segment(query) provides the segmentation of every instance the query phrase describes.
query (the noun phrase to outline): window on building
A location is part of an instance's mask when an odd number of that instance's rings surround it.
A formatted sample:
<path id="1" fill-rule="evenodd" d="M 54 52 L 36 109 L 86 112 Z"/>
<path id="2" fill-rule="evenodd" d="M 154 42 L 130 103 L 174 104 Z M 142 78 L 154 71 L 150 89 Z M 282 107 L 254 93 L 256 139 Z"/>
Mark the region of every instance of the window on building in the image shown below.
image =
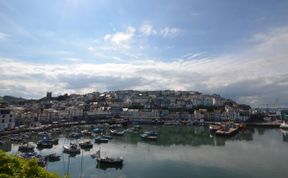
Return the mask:
<path id="1" fill-rule="evenodd" d="M 4 116 L 6 115 L 2 115 L 2 118 L 6 117 Z"/>
<path id="2" fill-rule="evenodd" d="M 11 117 L 14 115 L 10 114 L 10 118 Z"/>
<path id="3" fill-rule="evenodd" d="M 2 123 L 6 122 L 4 121 L 6 120 L 2 119 Z"/>
<path id="4" fill-rule="evenodd" d="M 10 124 L 12 121 L 12 119 L 9 119 Z"/>

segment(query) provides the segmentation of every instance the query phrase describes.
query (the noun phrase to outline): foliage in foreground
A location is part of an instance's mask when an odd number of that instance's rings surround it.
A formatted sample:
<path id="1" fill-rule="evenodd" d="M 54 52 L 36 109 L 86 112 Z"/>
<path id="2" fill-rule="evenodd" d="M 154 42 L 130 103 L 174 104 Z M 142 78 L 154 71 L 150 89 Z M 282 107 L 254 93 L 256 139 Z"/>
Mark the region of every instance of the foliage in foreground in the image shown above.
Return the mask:
<path id="1" fill-rule="evenodd" d="M 33 159 L 29 160 L 26 160 L 17 156 L 8 154 L 0 150 L 0 178 L 11 178 L 9 177 L 18 178 L 55 178 L 59 177 L 55 174 L 51 173 L 47 171 L 43 168 L 38 165 L 37 160 Z"/>

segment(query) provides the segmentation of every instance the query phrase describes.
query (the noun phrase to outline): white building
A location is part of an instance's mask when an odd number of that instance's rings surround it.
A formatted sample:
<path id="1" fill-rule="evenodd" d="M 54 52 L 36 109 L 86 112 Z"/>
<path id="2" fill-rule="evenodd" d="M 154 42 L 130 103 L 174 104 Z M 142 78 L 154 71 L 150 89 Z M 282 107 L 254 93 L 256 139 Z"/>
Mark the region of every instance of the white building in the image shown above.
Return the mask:
<path id="1" fill-rule="evenodd" d="M 15 126 L 15 116 L 14 112 L 9 109 L 1 108 L 0 109 L 0 131 L 2 131 L 7 128 L 14 128 Z"/>

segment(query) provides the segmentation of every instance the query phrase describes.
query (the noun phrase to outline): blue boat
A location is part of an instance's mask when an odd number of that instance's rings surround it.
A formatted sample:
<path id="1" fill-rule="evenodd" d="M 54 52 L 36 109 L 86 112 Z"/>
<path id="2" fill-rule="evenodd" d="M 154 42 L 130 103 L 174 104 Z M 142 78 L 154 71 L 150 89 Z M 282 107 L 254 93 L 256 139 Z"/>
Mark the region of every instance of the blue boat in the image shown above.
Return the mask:
<path id="1" fill-rule="evenodd" d="M 93 131 L 95 133 L 100 133 L 104 130 L 101 128 L 94 128 Z"/>
<path id="2" fill-rule="evenodd" d="M 102 136 L 99 136 L 95 138 L 95 143 L 99 143 L 97 144 L 102 143 L 108 143 L 109 139 L 101 137 Z"/>

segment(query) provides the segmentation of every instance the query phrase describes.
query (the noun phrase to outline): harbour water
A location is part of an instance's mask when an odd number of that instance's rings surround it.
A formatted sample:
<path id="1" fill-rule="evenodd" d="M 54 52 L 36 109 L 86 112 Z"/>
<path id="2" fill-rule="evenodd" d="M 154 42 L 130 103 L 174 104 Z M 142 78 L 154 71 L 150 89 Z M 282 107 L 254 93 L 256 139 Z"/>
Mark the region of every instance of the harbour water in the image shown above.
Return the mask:
<path id="1" fill-rule="evenodd" d="M 143 141 L 139 136 L 140 132 L 125 133 L 124 136 L 115 137 L 108 143 L 98 144 L 94 143 L 94 139 L 90 138 L 94 144 L 92 149 L 88 151 L 83 151 L 74 157 L 70 157 L 63 152 L 63 146 L 72 142 L 77 143 L 82 139 L 68 139 L 66 132 L 59 135 L 59 144 L 50 149 L 36 150 L 43 155 L 46 155 L 53 152 L 61 156 L 60 162 L 49 162 L 46 168 L 50 171 L 55 172 L 59 175 L 63 175 L 69 173 L 72 178 L 84 177 L 91 178 L 157 178 L 161 177 L 170 178 L 189 178 L 193 177 L 202 178 L 231 177 L 236 178 L 240 177 L 267 178 L 275 177 L 280 178 L 286 178 L 288 174 L 288 133 L 277 129 L 249 128 L 230 138 L 217 137 L 210 135 L 209 129 L 205 127 L 177 126 L 143 126 L 142 131 L 147 130 L 155 130 L 159 132 L 159 137 L 157 141 Z M 96 161 L 89 156 L 100 148 L 102 156 L 121 156 L 125 159 L 122 167 L 101 169 L 96 167 Z M 17 144 L 1 145 L 0 148 L 13 153 L 17 152 L 18 148 Z"/>

